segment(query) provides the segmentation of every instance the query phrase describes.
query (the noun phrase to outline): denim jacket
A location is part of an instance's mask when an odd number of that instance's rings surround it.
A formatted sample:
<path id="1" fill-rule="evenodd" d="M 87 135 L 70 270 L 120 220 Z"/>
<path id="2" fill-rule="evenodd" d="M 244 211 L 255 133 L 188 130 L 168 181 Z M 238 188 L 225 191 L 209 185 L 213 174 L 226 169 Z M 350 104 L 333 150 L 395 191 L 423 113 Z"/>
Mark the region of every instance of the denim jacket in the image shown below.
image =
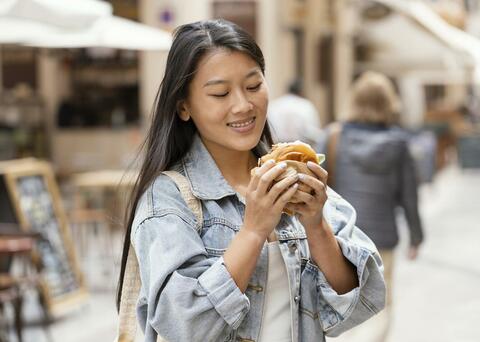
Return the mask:
<path id="1" fill-rule="evenodd" d="M 147 342 L 155 342 L 157 333 L 169 342 L 257 341 L 260 334 L 267 278 L 268 259 L 267 246 L 263 247 L 245 293 L 241 292 L 223 263 L 223 254 L 242 225 L 245 208 L 245 201 L 226 181 L 197 134 L 189 152 L 174 168 L 189 179 L 194 196 L 201 200 L 203 211 L 203 220 L 201 232 L 196 231 L 197 222 L 173 181 L 165 175 L 160 175 L 144 193 L 137 208 L 132 228 L 131 238 L 138 259 L 142 284 L 137 307 L 137 316 Z M 329 188 L 327 201 L 324 207 L 324 215 L 333 230 L 344 255 L 356 268 L 359 286 L 347 293 L 340 295 L 332 288 L 319 268 L 310 257 L 305 230 L 296 218 L 284 214 L 275 230 L 287 271 L 291 303 L 292 341 L 311 342 L 325 341 L 325 336 L 336 336 L 366 320 L 383 309 L 385 301 L 385 290 L 382 261 L 373 243 L 355 226 L 356 214 L 352 206 Z"/>

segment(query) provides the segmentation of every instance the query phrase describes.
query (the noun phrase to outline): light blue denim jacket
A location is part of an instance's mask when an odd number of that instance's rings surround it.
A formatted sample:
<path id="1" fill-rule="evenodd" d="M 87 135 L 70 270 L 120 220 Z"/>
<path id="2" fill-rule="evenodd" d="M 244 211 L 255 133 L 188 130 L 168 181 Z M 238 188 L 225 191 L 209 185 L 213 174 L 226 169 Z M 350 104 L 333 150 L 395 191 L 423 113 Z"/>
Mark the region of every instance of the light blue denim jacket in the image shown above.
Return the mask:
<path id="1" fill-rule="evenodd" d="M 173 168 L 186 176 L 190 183 L 193 194 L 202 201 L 203 213 L 203 226 L 200 235 L 196 229 L 196 218 L 187 206 L 174 182 L 168 176 L 160 175 L 144 194 L 138 206 L 132 228 L 131 239 L 138 258 L 142 284 L 137 310 L 140 326 L 144 329 L 146 342 L 156 342 L 157 331 L 168 342 L 245 341 L 258 341 L 261 327 L 268 267 L 268 255 L 266 245 L 262 250 L 245 294 L 241 292 L 224 265 L 222 255 L 242 225 L 245 207 L 243 198 L 235 192 L 222 175 L 197 134 L 190 152 Z M 330 286 L 324 275 L 311 259 L 304 229 L 296 218 L 284 215 L 276 229 L 282 255 L 286 265 L 291 298 L 292 341 L 311 342 L 325 341 L 325 336 L 336 336 L 369 318 L 383 309 L 385 300 L 385 289 L 381 259 L 373 243 L 355 225 L 356 216 L 354 208 L 329 188 L 327 201 L 324 207 L 324 216 L 332 228 L 344 255 L 356 268 L 360 286 L 341 296 Z"/>

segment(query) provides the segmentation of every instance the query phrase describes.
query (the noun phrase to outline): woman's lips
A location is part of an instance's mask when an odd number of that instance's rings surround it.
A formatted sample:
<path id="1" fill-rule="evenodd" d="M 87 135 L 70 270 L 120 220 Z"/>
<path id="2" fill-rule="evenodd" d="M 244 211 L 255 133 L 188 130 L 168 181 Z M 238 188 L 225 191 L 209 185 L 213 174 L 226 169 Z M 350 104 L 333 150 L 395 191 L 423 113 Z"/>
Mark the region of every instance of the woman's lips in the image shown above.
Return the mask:
<path id="1" fill-rule="evenodd" d="M 239 133 L 245 133 L 250 131 L 255 127 L 256 117 L 252 117 L 247 119 L 229 123 L 226 125 L 235 131 Z"/>

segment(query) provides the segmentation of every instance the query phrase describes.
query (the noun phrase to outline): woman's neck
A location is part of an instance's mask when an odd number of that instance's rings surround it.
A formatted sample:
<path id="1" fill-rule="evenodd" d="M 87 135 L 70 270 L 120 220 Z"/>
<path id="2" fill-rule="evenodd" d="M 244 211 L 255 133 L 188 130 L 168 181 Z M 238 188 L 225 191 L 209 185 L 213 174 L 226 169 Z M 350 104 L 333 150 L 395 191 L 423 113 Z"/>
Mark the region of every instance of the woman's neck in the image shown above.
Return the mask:
<path id="1" fill-rule="evenodd" d="M 232 187 L 243 196 L 245 195 L 245 191 L 250 181 L 250 172 L 257 164 L 257 159 L 252 151 L 235 151 L 229 150 L 215 146 L 211 146 L 205 145 L 223 176 Z"/>

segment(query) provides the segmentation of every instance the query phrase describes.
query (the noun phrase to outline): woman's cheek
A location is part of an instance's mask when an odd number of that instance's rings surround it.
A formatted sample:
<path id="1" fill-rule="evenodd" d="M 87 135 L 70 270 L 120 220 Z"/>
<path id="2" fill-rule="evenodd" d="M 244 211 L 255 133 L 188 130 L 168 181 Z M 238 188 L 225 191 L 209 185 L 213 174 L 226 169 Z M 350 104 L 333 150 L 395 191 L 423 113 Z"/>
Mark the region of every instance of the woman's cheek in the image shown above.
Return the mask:
<path id="1" fill-rule="evenodd" d="M 261 111 L 266 113 L 266 112 L 268 105 L 268 96 L 265 95 L 267 94 L 261 94 L 257 93 L 255 97 L 251 98 L 251 100 L 250 100 L 254 105 L 255 108 Z"/>

